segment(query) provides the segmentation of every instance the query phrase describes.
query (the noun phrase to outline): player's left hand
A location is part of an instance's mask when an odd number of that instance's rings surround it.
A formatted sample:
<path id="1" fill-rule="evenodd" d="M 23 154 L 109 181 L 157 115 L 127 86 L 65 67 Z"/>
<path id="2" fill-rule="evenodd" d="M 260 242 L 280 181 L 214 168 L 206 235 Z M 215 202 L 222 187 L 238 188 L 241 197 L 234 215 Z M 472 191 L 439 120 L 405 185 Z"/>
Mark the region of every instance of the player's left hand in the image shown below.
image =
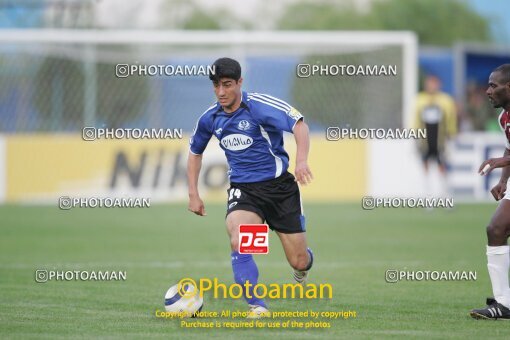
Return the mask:
<path id="1" fill-rule="evenodd" d="M 489 174 L 493 169 L 498 168 L 506 167 L 506 166 L 510 165 L 510 160 L 506 157 L 501 157 L 499 158 L 492 158 L 485 161 L 481 164 L 479 168 L 478 172 L 481 176 Z"/>
<path id="2" fill-rule="evenodd" d="M 307 163 L 305 162 L 298 162 L 297 164 L 296 162 L 295 173 L 295 177 L 297 182 L 302 185 L 306 185 L 312 182 L 313 176 L 309 167 Z"/>

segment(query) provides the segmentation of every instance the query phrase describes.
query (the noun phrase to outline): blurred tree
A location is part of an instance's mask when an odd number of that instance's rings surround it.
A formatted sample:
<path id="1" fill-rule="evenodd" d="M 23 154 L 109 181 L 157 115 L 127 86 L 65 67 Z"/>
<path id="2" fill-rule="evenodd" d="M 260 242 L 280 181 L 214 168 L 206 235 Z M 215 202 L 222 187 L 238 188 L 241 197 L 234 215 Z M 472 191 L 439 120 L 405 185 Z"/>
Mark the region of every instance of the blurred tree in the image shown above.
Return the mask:
<path id="1" fill-rule="evenodd" d="M 456 0 L 391 0 L 389 1 L 382 1 L 374 3 L 370 16 L 381 28 L 391 30 L 411 30 L 415 31 L 419 38 L 420 44 L 430 44 L 447 46 L 457 41 L 490 41 L 490 28 L 488 20 L 469 7 L 467 3 Z"/>
<path id="2" fill-rule="evenodd" d="M 299 2 L 289 6 L 277 24 L 277 29 L 290 30 L 350 30 L 375 29 L 374 24 L 368 20 L 368 16 L 359 12 L 351 3 L 345 3 L 339 5 L 320 3 Z"/>
<path id="3" fill-rule="evenodd" d="M 231 23 L 229 12 L 226 11 L 220 15 L 215 12 L 209 12 L 205 11 L 194 2 L 186 0 L 163 1 L 160 10 L 160 14 L 162 19 L 160 28 L 165 29 L 203 30 L 220 30 L 225 27 L 221 24 L 220 18 L 225 19 L 228 15 L 229 19 L 224 22 Z"/>
<path id="4" fill-rule="evenodd" d="M 221 27 L 218 21 L 212 16 L 208 14 L 197 8 L 195 8 L 191 14 L 183 24 L 182 29 L 189 30 L 220 30 Z"/>
<path id="5" fill-rule="evenodd" d="M 84 117 L 85 97 L 85 76 L 82 64 L 78 61 L 55 57 L 47 57 L 41 66 L 34 80 L 35 84 L 35 104 L 42 123 L 39 129 L 49 131 L 71 129 L 81 129 L 85 121 Z M 97 84 L 96 93 L 97 97 L 96 108 L 96 120 L 103 123 L 106 128 L 116 128 L 128 124 L 143 115 L 143 110 L 147 102 L 149 89 L 147 79 L 143 77 L 136 77 L 119 78 L 115 76 L 115 65 L 106 63 L 96 63 Z"/>
<path id="6" fill-rule="evenodd" d="M 63 58 L 53 57 L 47 57 L 40 67 L 34 80 L 35 85 L 35 104 L 42 123 L 41 130 L 45 130 L 49 131 L 63 129 L 70 124 L 75 124 L 75 127 L 83 125 L 83 109 L 84 77 L 80 66 L 77 62 Z"/>
<path id="7" fill-rule="evenodd" d="M 370 9 L 367 13 L 363 13 L 356 9 L 351 3 L 341 6 L 329 4 L 314 4 L 301 2 L 290 6 L 276 26 L 280 29 L 309 30 L 410 30 L 415 31 L 421 44 L 426 44 L 447 46 L 457 41 L 487 41 L 491 39 L 488 19 L 478 14 L 465 3 L 458 0 L 380 0 L 373 2 Z"/>
<path id="8" fill-rule="evenodd" d="M 97 71 L 97 106 L 96 119 L 103 122 L 107 128 L 118 128 L 126 125 L 145 115 L 146 104 L 149 98 L 149 77 L 133 76 L 125 78 L 119 78 L 115 76 L 115 65 L 107 63 L 96 63 Z"/>

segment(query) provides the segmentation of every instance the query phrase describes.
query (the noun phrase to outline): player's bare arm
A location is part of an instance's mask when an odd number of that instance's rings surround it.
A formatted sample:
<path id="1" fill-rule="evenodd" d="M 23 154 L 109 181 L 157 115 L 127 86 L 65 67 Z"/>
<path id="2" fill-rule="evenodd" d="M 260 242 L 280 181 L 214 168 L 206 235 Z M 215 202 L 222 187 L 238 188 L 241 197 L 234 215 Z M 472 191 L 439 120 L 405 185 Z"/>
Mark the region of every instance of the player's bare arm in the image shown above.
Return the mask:
<path id="1" fill-rule="evenodd" d="M 481 175 L 485 175 L 490 173 L 493 169 L 498 168 L 504 168 L 504 169 L 510 165 L 510 150 L 506 149 L 505 150 L 503 157 L 496 158 L 492 158 L 485 161 L 481 164 L 478 171 Z M 508 179 L 508 176 L 506 176 L 506 179 Z M 503 175 L 502 178 L 503 180 Z"/>
<path id="2" fill-rule="evenodd" d="M 310 144 L 309 135 L 309 130 L 307 125 L 304 121 L 300 120 L 296 124 L 293 131 L 294 133 L 297 148 L 296 157 L 296 162 L 295 173 L 296 181 L 302 185 L 306 185 L 312 181 L 313 177 L 312 173 L 308 165 L 308 157 Z"/>
<path id="3" fill-rule="evenodd" d="M 204 204 L 200 197 L 198 190 L 198 180 L 202 162 L 202 155 L 196 155 L 190 152 L 189 154 L 187 168 L 189 198 L 188 210 L 200 216 L 205 216 L 206 214 Z"/>
<path id="4" fill-rule="evenodd" d="M 479 173 L 482 175 L 486 175 L 496 168 L 503 168 L 502 174 L 498 184 L 491 189 L 491 193 L 495 199 L 495 200 L 499 201 L 503 198 L 507 188 L 507 182 L 510 175 L 510 150 L 506 148 L 503 157 L 497 158 L 488 159 L 482 163 L 479 169 Z"/>

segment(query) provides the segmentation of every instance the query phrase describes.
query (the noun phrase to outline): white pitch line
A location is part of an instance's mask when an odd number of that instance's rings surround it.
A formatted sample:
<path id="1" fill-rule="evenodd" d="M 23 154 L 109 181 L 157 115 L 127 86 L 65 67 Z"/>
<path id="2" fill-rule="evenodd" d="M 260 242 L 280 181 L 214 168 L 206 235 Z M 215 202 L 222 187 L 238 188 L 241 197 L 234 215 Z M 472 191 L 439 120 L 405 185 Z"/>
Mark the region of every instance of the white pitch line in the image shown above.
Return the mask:
<path id="1" fill-rule="evenodd" d="M 0 269 L 56 269 L 61 270 L 65 269 L 72 270 L 96 268 L 96 267 L 105 268 L 115 268 L 116 271 L 120 268 L 160 268 L 165 269 L 189 267 L 211 268 L 218 267 L 231 267 L 231 263 L 226 261 L 193 261 L 189 262 L 177 261 L 169 261 L 167 262 L 155 261 L 149 262 L 78 262 L 33 264 L 19 263 L 8 263 L 0 264 Z M 350 268 L 369 267 L 394 268 L 417 267 L 425 265 L 424 261 L 337 261 L 333 262 L 322 262 L 314 263 L 314 268 Z M 265 262 L 257 261 L 258 267 L 287 268 L 289 265 L 285 262 Z"/>

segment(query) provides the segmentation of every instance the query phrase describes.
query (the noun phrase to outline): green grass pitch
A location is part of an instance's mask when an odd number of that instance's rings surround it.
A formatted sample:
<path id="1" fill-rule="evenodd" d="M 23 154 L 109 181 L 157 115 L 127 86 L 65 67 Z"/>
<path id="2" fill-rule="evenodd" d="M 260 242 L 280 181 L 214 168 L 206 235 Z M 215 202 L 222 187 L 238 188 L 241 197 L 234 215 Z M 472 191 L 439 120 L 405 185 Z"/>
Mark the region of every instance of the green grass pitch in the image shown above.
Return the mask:
<path id="1" fill-rule="evenodd" d="M 207 205 L 208 216 L 202 218 L 187 212 L 185 204 L 174 205 L 154 205 L 147 209 L 76 209 L 66 212 L 50 206 L 0 206 L 0 338 L 189 338 L 254 338 L 410 338 L 509 338 L 510 323 L 472 320 L 468 315 L 470 308 L 483 306 L 491 291 L 486 265 L 485 246 L 485 227 L 495 208 L 495 204 L 458 205 L 453 211 L 436 210 L 431 212 L 418 209 L 381 209 L 366 212 L 357 204 L 306 204 L 308 239 L 316 258 L 309 282 L 333 284 L 334 291 L 332 300 L 268 300 L 271 310 L 357 311 L 357 318 L 330 320 L 331 329 L 182 329 L 178 321 L 156 318 L 154 314 L 157 309 L 163 310 L 163 294 L 182 277 L 216 277 L 222 282 L 232 282 L 229 246 L 223 221 L 224 205 Z M 83 281 L 36 283 L 33 276 L 36 269 L 81 270 L 124 270 L 128 273 L 125 282 L 105 282 Z M 412 270 L 456 270 L 477 271 L 477 281 L 432 281 L 385 283 L 385 273 L 387 269 Z M 291 273 L 276 235 L 270 233 L 270 255 L 256 255 L 261 283 L 290 283 Z M 247 310 L 243 300 L 215 299 L 206 293 L 204 311 Z"/>

